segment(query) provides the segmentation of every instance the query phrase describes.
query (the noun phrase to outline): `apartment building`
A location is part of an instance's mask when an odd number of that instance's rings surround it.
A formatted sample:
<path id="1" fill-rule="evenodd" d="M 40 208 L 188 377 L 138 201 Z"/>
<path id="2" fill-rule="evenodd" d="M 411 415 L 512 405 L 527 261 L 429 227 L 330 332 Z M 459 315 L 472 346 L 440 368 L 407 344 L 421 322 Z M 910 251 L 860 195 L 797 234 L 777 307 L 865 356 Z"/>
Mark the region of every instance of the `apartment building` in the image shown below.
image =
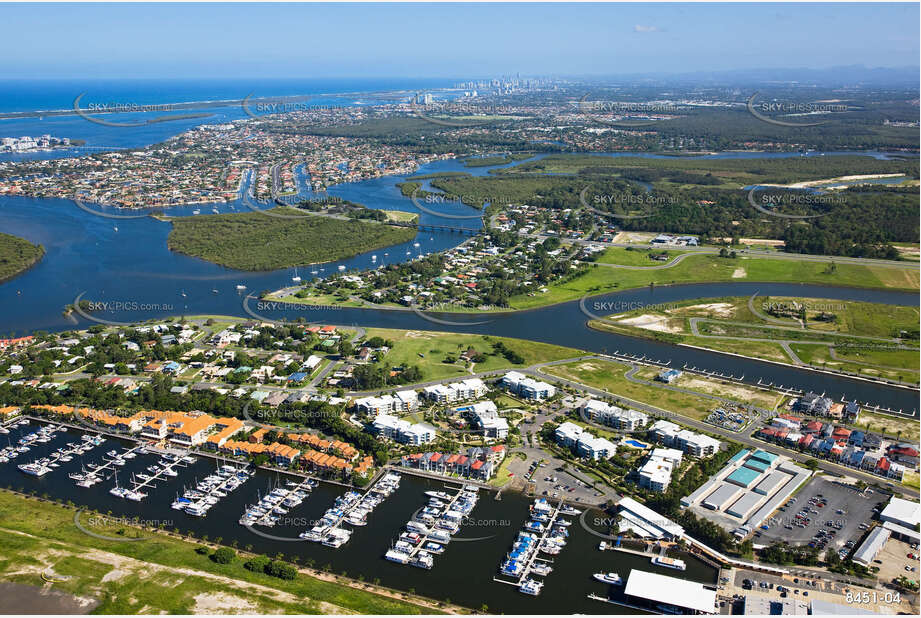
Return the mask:
<path id="1" fill-rule="evenodd" d="M 676 424 L 663 420 L 659 420 L 650 428 L 649 433 L 650 438 L 669 447 L 678 449 L 687 454 L 697 457 L 706 457 L 714 454 L 720 449 L 721 443 L 717 440 L 705 435 L 682 429 Z"/>

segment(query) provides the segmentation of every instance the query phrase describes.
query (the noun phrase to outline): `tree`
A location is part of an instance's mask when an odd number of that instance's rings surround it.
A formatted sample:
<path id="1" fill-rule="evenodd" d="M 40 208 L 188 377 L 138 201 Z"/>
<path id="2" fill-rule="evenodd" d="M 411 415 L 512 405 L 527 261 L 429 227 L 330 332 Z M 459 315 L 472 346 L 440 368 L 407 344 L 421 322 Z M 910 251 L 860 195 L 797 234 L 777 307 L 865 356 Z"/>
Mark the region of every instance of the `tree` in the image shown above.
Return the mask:
<path id="1" fill-rule="evenodd" d="M 211 556 L 211 559 L 218 564 L 229 564 L 235 560 L 236 556 L 236 552 L 232 549 L 228 547 L 221 547 L 214 552 Z"/>
<path id="2" fill-rule="evenodd" d="M 266 568 L 271 561 L 267 556 L 262 555 L 253 557 L 246 561 L 243 566 L 249 571 L 261 573 L 265 572 Z"/>
<path id="3" fill-rule="evenodd" d="M 271 561 L 265 568 L 266 573 L 272 576 L 287 580 L 292 580 L 296 578 L 297 574 L 296 568 L 292 565 L 279 561 Z"/>

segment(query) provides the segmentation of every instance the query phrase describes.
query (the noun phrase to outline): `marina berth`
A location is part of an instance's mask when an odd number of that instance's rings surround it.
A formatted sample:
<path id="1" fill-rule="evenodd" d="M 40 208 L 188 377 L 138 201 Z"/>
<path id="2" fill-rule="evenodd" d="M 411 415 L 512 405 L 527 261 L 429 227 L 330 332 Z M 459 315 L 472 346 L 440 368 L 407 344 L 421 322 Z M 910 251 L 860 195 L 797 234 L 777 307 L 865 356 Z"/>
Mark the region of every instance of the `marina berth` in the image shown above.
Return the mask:
<path id="1" fill-rule="evenodd" d="M 312 528 L 299 534 L 302 539 L 323 544 L 328 547 L 337 548 L 348 542 L 352 532 L 341 525 L 363 526 L 367 524 L 367 519 L 374 509 L 399 488 L 401 478 L 399 474 L 388 472 L 363 494 L 356 491 L 349 491 L 335 499 L 334 504 Z"/>
<path id="2" fill-rule="evenodd" d="M 517 586 L 521 593 L 538 596 L 543 586 L 543 581 L 533 579 L 532 575 L 547 576 L 552 572 L 553 568 L 550 560 L 540 554 L 554 555 L 559 554 L 565 545 L 568 534 L 567 526 L 569 522 L 559 519 L 563 505 L 555 506 L 543 498 L 537 498 L 530 508 L 531 518 L 523 526 L 507 555 L 507 559 L 499 566 L 499 575 L 512 578 L 512 581 L 496 576 L 493 581 Z"/>
<path id="3" fill-rule="evenodd" d="M 239 521 L 240 525 L 249 526 L 258 525 L 268 527 L 274 526 L 278 521 L 278 516 L 287 514 L 288 510 L 301 504 L 313 488 L 319 483 L 313 479 L 305 479 L 300 482 L 290 481 L 283 487 L 270 488 L 267 494 L 259 499 L 256 504 L 247 506 Z"/>
<path id="4" fill-rule="evenodd" d="M 451 537 L 459 532 L 465 515 L 472 511 L 478 500 L 478 491 L 470 486 L 463 486 L 454 494 L 443 491 L 424 491 L 429 500 L 427 505 L 419 509 L 405 525 L 406 531 L 400 534 L 399 539 L 395 546 L 385 554 L 385 558 L 420 568 L 431 569 L 434 563 L 433 556 L 444 553 L 446 544 L 450 543 Z M 406 553 L 406 561 L 395 560 L 390 553 L 396 551 Z"/>
<path id="5" fill-rule="evenodd" d="M 189 502 L 174 501 L 173 506 L 192 516 L 202 517 L 224 497 L 241 486 L 247 480 L 253 476 L 254 471 L 230 465 L 223 465 L 199 483 L 191 490 L 186 490 L 183 496 Z"/>

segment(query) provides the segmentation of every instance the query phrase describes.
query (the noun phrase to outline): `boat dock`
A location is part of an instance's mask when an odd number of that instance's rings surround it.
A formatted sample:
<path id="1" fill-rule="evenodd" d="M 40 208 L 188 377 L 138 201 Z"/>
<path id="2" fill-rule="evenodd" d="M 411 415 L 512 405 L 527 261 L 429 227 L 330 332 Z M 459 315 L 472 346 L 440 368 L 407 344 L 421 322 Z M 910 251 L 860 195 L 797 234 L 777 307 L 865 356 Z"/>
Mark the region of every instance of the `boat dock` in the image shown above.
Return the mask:
<path id="1" fill-rule="evenodd" d="M 409 564 L 420 568 L 431 569 L 433 565 L 433 555 L 443 553 L 453 534 L 459 532 L 463 519 L 476 506 L 478 487 L 465 485 L 457 488 L 453 495 L 440 491 L 428 491 L 429 503 L 417 510 L 413 517 L 406 525 L 406 531 L 401 534 L 398 541 L 385 553 L 385 559 L 402 564 Z"/>
<path id="2" fill-rule="evenodd" d="M 270 527 L 274 525 L 277 520 L 276 515 L 283 515 L 287 513 L 286 508 L 292 508 L 300 504 L 306 496 L 319 482 L 309 477 L 301 480 L 289 482 L 286 488 L 277 487 L 259 500 L 257 504 L 248 506 L 243 516 L 240 520 L 241 525 L 248 526 L 256 525 Z"/>
<path id="3" fill-rule="evenodd" d="M 343 523 L 358 526 L 366 525 L 368 515 L 400 486 L 401 475 L 395 472 L 389 471 L 384 474 L 366 491 L 362 494 L 353 490 L 348 492 L 337 498 L 335 503 L 311 529 L 300 534 L 300 538 L 311 541 L 319 542 L 328 547 L 337 548 L 349 541 L 352 531 L 342 527 Z"/>
<path id="4" fill-rule="evenodd" d="M 427 534 L 422 534 L 421 539 L 408 555 L 410 562 L 417 555 L 427 542 L 433 542 L 444 543 L 432 537 L 432 533 Z M 460 488 L 443 509 L 444 513 L 450 512 L 457 503 L 459 499 L 464 493 L 463 488 Z M 443 536 L 439 535 L 439 537 L 444 538 Z"/>
<path id="5" fill-rule="evenodd" d="M 160 465 L 156 466 L 157 470 L 150 475 L 144 475 L 148 478 L 142 478 L 141 481 L 136 481 L 132 476 L 133 489 L 124 493 L 121 497 L 140 501 L 148 495 L 141 491 L 148 487 L 156 488 L 154 483 L 164 477 L 174 477 L 179 476 L 174 467 L 184 467 L 181 458 L 175 461 L 166 463 L 160 462 Z"/>
<path id="6" fill-rule="evenodd" d="M 137 446 L 131 448 L 120 454 L 110 455 L 111 459 L 104 459 L 104 463 L 94 466 L 90 463 L 90 468 L 89 475 L 98 477 L 105 474 L 110 470 L 115 472 L 116 467 L 124 466 L 126 456 L 134 456 L 141 447 Z"/>
<path id="7" fill-rule="evenodd" d="M 229 465 L 225 465 L 196 485 L 195 489 L 187 491 L 182 498 L 178 498 L 172 503 L 172 508 L 183 511 L 193 516 L 204 516 L 210 508 L 219 502 L 221 498 L 226 497 L 228 493 L 236 489 L 252 476 L 254 472 Z"/>
<path id="8" fill-rule="evenodd" d="M 521 592 L 533 595 L 539 595 L 543 582 L 533 579 L 532 575 L 547 576 L 552 570 L 552 559 L 541 556 L 541 552 L 551 555 L 558 554 L 565 545 L 568 534 L 566 528 L 571 522 L 561 520 L 561 514 L 579 514 L 562 503 L 552 506 L 544 498 L 538 498 L 532 507 L 531 519 L 525 525 L 500 568 L 500 574 L 507 577 L 494 576 L 493 581 L 518 587 Z"/>

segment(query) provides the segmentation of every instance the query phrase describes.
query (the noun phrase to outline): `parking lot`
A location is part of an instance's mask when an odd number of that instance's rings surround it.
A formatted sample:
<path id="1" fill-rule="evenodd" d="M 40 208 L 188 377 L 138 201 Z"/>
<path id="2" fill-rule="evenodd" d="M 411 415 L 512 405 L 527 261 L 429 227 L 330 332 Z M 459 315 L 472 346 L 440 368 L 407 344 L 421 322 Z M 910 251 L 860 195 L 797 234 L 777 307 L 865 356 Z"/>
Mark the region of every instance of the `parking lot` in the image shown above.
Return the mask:
<path id="1" fill-rule="evenodd" d="M 843 549 L 850 542 L 858 543 L 866 531 L 861 526 L 872 520 L 875 514 L 873 509 L 884 499 L 875 493 L 863 494 L 851 486 L 821 477 L 815 477 L 769 520 L 764 523 L 769 526 L 768 530 L 759 529 L 754 540 L 757 545 L 768 545 L 779 542 L 802 545 L 814 542 L 823 554 L 830 548 Z"/>
<path id="2" fill-rule="evenodd" d="M 919 551 L 915 545 L 891 538 L 886 544 L 874 562 L 874 566 L 881 568 L 878 576 L 881 581 L 888 582 L 901 576 L 917 581 L 919 576 L 919 568 L 921 568 L 918 558 L 909 558 L 909 555 L 917 556 Z"/>

